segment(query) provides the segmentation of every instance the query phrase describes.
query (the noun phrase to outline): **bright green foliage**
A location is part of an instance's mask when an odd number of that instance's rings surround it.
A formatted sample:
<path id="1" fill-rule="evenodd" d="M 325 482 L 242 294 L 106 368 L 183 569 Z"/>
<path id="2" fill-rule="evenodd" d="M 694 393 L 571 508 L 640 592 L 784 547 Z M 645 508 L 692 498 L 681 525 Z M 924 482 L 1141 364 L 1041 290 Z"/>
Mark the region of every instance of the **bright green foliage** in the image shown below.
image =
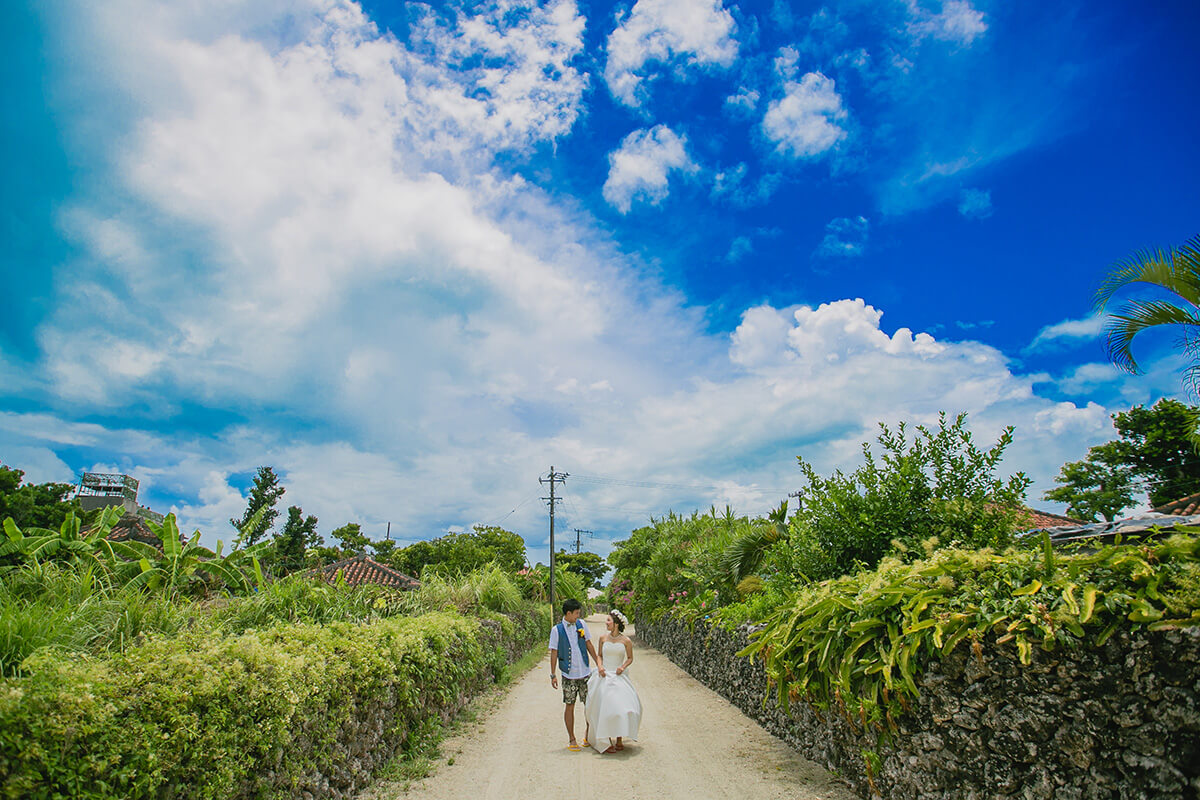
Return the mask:
<path id="1" fill-rule="evenodd" d="M 908 699 L 918 695 L 917 677 L 929 661 L 942 658 L 957 647 L 985 648 L 1013 647 L 1022 663 L 1028 664 L 1035 648 L 1050 650 L 1063 646 L 1100 645 L 1117 630 L 1143 625 L 1152 630 L 1200 625 L 1200 537 L 1179 534 L 1163 541 L 1101 547 L 1098 551 L 1063 554 L 1052 550 L 1046 537 L 1041 548 L 1007 551 L 949 549 L 933 550 L 928 558 L 908 564 L 886 558 L 878 569 L 800 588 L 766 619 L 767 626 L 742 654 L 761 658 L 783 704 L 803 698 L 822 706 L 843 708 L 864 723 L 879 726 L 903 710 Z"/>
<path id="2" fill-rule="evenodd" d="M 110 571 L 97 564 L 72 564 L 50 562 L 43 564 L 31 563 L 5 574 L 0 582 L 0 675 L 9 676 L 21 672 L 24 660 L 41 649 L 52 649 L 61 654 L 102 654 L 120 652 L 149 633 L 174 634 L 186 624 L 195 624 L 200 613 L 197 609 L 118 583 Z"/>
<path id="3" fill-rule="evenodd" d="M 279 511 L 275 507 L 286 490 L 279 482 L 279 478 L 270 466 L 260 466 L 248 499 L 247 507 L 241 518 L 230 519 L 230 524 L 240 533 L 233 549 L 254 544 L 264 538 L 271 530 Z"/>
<path id="4" fill-rule="evenodd" d="M 474 621 L 448 613 L 414 618 L 395 618 L 368 624 L 284 625 L 222 638 L 197 629 L 172 638 L 155 638 L 110 660 L 64 659 L 51 650 L 30 660 L 26 677 L 0 680 L 0 796 L 29 798 L 284 798 L 318 791 L 321 782 L 363 781 L 364 774 L 412 747 L 442 719 L 454 713 L 476 688 L 493 679 L 505 660 L 496 633 Z M 545 612 L 532 624 L 508 625 L 529 646 L 541 640 L 550 622 Z M 347 760 L 346 752 L 362 753 L 358 767 Z"/>
<path id="5" fill-rule="evenodd" d="M 514 612 L 525 606 L 521 590 L 510 575 L 496 563 L 490 563 L 468 574 L 457 576 L 445 576 L 432 569 L 427 570 L 422 577 L 422 585 L 412 593 L 412 602 L 430 610 L 453 609 L 465 613 L 477 613 L 484 610 L 496 612 Z"/>
<path id="6" fill-rule="evenodd" d="M 878 440 L 882 454 L 877 458 L 868 443 L 863 445 L 864 464 L 848 476 L 839 471 L 827 478 L 820 477 L 808 463 L 798 459 L 808 485 L 801 490 L 800 507 L 792 521 L 793 567 L 809 580 L 822 580 L 874 567 L 889 551 L 917 549 L 921 543 L 934 539 L 944 545 L 1003 546 L 1011 539 L 1016 512 L 1031 481 L 1021 472 L 1003 481 L 993 475 L 1012 437 L 1012 427 L 1006 428 L 994 445 L 985 451 L 974 444 L 963 413 L 949 421 L 943 412 L 935 429 L 918 424 L 910 441 L 904 422 L 894 430 L 881 423 Z"/>
<path id="7" fill-rule="evenodd" d="M 1097 311 L 1105 312 L 1118 291 L 1139 283 L 1165 291 L 1173 295 L 1167 300 L 1131 299 L 1118 312 L 1111 315 L 1106 328 L 1106 344 L 1110 360 L 1118 367 L 1132 373 L 1142 372 L 1131 351 L 1132 340 L 1144 331 L 1170 329 L 1182 334 L 1178 340 L 1185 356 L 1193 362 L 1184 381 L 1195 391 L 1200 394 L 1200 236 L 1196 236 L 1180 247 L 1163 250 L 1144 250 L 1115 265 L 1097 292 L 1094 300 Z"/>
<path id="8" fill-rule="evenodd" d="M 535 567 L 518 570 L 512 577 L 525 598 L 539 602 L 549 602 L 549 567 L 539 562 Z M 560 607 L 563 600 L 572 599 L 580 601 L 586 609 L 588 605 L 587 588 L 580 576 L 567 570 L 558 568 L 556 563 L 556 602 Z"/>
<path id="9" fill-rule="evenodd" d="M 608 565 L 600 555 L 589 552 L 569 553 L 560 549 L 555 557 L 556 567 L 560 567 L 564 570 L 573 573 L 579 577 L 586 588 L 600 589 L 602 585 L 601 581 L 608 569 Z"/>
<path id="10" fill-rule="evenodd" d="M 477 526 L 469 533 L 451 533 L 435 539 L 419 542 L 395 552 L 389 563 L 400 571 L 410 575 L 422 575 L 428 567 L 447 575 L 468 573 L 494 561 L 510 573 L 521 569 L 525 562 L 525 547 L 523 539 L 515 533 L 493 526 Z"/>
<path id="11" fill-rule="evenodd" d="M 1065 463 L 1055 481 L 1059 486 L 1044 493 L 1044 499 L 1065 503 L 1071 516 L 1087 522 L 1096 522 L 1101 518 L 1110 522 L 1124 509 L 1134 504 L 1136 481 L 1131 468 L 1123 462 L 1115 442 L 1091 447 L 1085 460 Z"/>
<path id="12" fill-rule="evenodd" d="M 628 581 L 628 588 L 621 589 L 626 597 L 631 594 L 632 608 L 624 609 L 638 616 L 655 617 L 669 608 L 691 607 L 698 613 L 712 611 L 716 605 L 736 599 L 735 582 L 727 566 L 726 554 L 734 543 L 754 534 L 761 528 L 774 526 L 770 521 L 736 516 L 730 507 L 719 515 L 713 507 L 707 514 L 694 513 L 686 518 L 672 512 L 661 518 L 651 520 L 651 525 L 633 531 L 629 539 L 617 543 L 607 560 L 617 570 L 614 580 Z"/>
<path id="13" fill-rule="evenodd" d="M 129 584 L 136 587 L 144 587 L 153 592 L 170 598 L 206 594 L 213 589 L 227 589 L 236 593 L 246 593 L 252 590 L 256 581 L 261 582 L 257 559 L 263 545 L 235 551 L 224 557 L 220 555 L 220 542 L 215 552 L 199 544 L 200 532 L 195 530 L 190 540 L 183 541 L 173 513 L 167 515 L 161 524 L 146 520 L 146 524 L 159 539 L 162 550 L 138 541 L 115 542 L 108 545 L 119 555 L 129 559 L 140 570 L 129 579 Z"/>
<path id="14" fill-rule="evenodd" d="M 305 555 L 308 550 L 321 544 L 317 530 L 318 518 L 313 515 L 304 516 L 301 507 L 291 506 L 288 510 L 288 518 L 281 533 L 272 541 L 274 557 L 271 561 L 271 567 L 276 574 L 287 574 L 306 567 Z"/>
<path id="15" fill-rule="evenodd" d="M 1098 515 L 1109 520 L 1134 503 L 1135 488 L 1140 484 L 1145 488 L 1150 506 L 1158 506 L 1200 491 L 1200 452 L 1190 439 L 1200 414 L 1200 408 L 1169 399 L 1162 399 L 1152 407 L 1136 406 L 1127 411 L 1114 414 L 1113 419 L 1119 438 L 1090 448 L 1084 461 L 1066 463 L 1055 480 L 1061 485 L 1045 494 L 1046 499 L 1067 503 L 1071 514 L 1093 522 Z"/>
<path id="16" fill-rule="evenodd" d="M 361 526 L 357 523 L 349 523 L 332 531 L 330 536 L 339 543 L 343 558 L 347 558 L 365 553 L 370 541 L 361 531 Z"/>
<path id="17" fill-rule="evenodd" d="M 1200 452 L 1189 439 L 1200 417 L 1200 409 L 1171 399 L 1162 399 L 1149 409 L 1139 405 L 1113 415 L 1114 424 L 1120 437 L 1115 444 L 1124 463 L 1128 464 L 1136 475 L 1147 481 L 1150 505 L 1156 506 L 1182 498 L 1200 490 Z"/>
<path id="18" fill-rule="evenodd" d="M 21 483 L 25 472 L 0 464 L 0 520 L 11 517 L 17 526 L 56 529 L 61 526 L 69 512 L 79 513 L 79 503 L 70 497 L 75 488 L 72 484 L 54 483 L 35 484 Z"/>
<path id="19" fill-rule="evenodd" d="M 11 517 L 5 518 L 0 535 L 0 576 L 9 570 L 27 565 L 36 566 L 47 562 L 105 564 L 111 570 L 117 561 L 112 544 L 104 538 L 124 511 L 119 507 L 110 507 L 98 511 L 96 525 L 86 534 L 82 534 L 80 522 L 73 511 L 68 511 L 57 531 L 43 528 L 20 528 Z"/>

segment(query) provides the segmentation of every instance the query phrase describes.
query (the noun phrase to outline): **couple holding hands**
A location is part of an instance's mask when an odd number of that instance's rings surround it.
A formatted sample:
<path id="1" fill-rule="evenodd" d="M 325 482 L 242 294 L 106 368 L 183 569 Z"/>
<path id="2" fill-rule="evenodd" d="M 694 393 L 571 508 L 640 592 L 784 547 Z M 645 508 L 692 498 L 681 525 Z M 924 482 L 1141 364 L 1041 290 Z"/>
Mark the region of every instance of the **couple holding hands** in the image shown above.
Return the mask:
<path id="1" fill-rule="evenodd" d="M 562 606 L 563 620 L 552 628 L 549 641 L 551 686 L 558 688 L 558 671 L 563 675 L 564 720 L 569 737 L 568 750 L 581 751 L 574 732 L 574 710 L 576 701 L 584 702 L 586 723 L 583 746 L 590 746 L 600 753 L 613 753 L 624 750 L 624 739 L 636 740 L 641 716 L 641 702 L 627 672 L 633 660 L 633 642 L 623 633 L 628 620 L 615 608 L 605 617 L 606 633 L 600 637 L 598 648 L 593 646 L 589 627 L 580 620 L 581 606 L 579 600 L 567 599 Z"/>

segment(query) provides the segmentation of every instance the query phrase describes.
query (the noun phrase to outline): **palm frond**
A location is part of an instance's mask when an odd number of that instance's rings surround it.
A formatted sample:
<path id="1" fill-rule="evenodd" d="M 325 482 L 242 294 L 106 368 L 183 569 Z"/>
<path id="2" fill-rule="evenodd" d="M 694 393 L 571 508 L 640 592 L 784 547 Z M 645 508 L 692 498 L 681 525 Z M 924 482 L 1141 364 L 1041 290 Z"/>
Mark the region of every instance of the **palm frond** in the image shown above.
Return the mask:
<path id="1" fill-rule="evenodd" d="M 1115 264 L 1097 291 L 1093 301 L 1097 311 L 1103 312 L 1119 290 L 1136 283 L 1155 285 L 1173 293 L 1192 305 L 1200 305 L 1200 237 L 1196 237 L 1179 249 L 1139 251 L 1129 258 Z"/>
<path id="2" fill-rule="evenodd" d="M 1137 334 L 1149 328 L 1164 325 L 1200 326 L 1200 313 L 1184 309 L 1165 301 L 1144 301 L 1132 300 L 1127 303 L 1120 314 L 1113 314 L 1105 329 L 1106 349 L 1109 359 L 1119 368 L 1132 373 L 1137 373 L 1141 371 L 1131 350 L 1132 341 Z"/>
<path id="3" fill-rule="evenodd" d="M 783 532 L 775 524 L 756 528 L 738 537 L 723 552 L 719 560 L 719 568 L 732 578 L 733 583 L 737 584 L 760 564 L 768 547 L 782 538 Z"/>

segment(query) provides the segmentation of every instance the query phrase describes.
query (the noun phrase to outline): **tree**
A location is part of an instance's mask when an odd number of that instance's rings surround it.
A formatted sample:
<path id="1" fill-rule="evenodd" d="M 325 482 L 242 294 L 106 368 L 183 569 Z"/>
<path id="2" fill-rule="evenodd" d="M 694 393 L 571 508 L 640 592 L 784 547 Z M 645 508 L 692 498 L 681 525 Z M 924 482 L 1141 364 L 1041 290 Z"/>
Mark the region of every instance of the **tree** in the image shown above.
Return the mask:
<path id="1" fill-rule="evenodd" d="M 1044 499 L 1065 503 L 1071 515 L 1084 521 L 1096 522 L 1100 516 L 1106 521 L 1112 521 L 1123 510 L 1134 504 L 1134 495 L 1138 487 L 1136 477 L 1130 465 L 1125 462 L 1115 441 L 1089 448 L 1087 459 L 1065 463 L 1055 481 L 1059 486 L 1044 493 Z"/>
<path id="2" fill-rule="evenodd" d="M 319 545 L 320 539 L 317 530 L 318 519 L 315 515 L 304 516 L 300 506 L 291 506 L 288 510 L 288 518 L 281 533 L 274 539 L 276 562 L 282 572 L 288 573 L 305 567 L 305 553 L 311 547 Z"/>
<path id="3" fill-rule="evenodd" d="M 525 547 L 523 539 L 516 534 L 499 527 L 487 526 L 475 526 L 470 533 L 450 533 L 435 539 L 419 542 L 395 552 L 391 562 L 396 568 L 410 575 L 420 575 L 427 566 L 447 575 L 458 575 L 470 572 L 493 561 L 507 572 L 514 573 L 525 564 Z"/>
<path id="4" fill-rule="evenodd" d="M 271 466 L 260 466 L 248 499 L 247 507 L 241 518 L 230 518 L 230 524 L 240 532 L 235 544 L 235 549 L 243 545 L 253 545 L 271 531 L 278 512 L 275 506 L 286 490 L 280 483 Z"/>
<path id="5" fill-rule="evenodd" d="M 1180 347 L 1192 362 L 1185 376 L 1185 383 L 1196 393 L 1200 393 L 1200 236 L 1196 236 L 1180 247 L 1166 250 L 1144 250 L 1121 262 L 1115 264 L 1097 292 L 1094 301 L 1098 312 L 1106 312 L 1115 295 L 1121 290 L 1135 284 L 1144 284 L 1162 289 L 1174 296 L 1170 299 L 1151 300 L 1129 299 L 1118 313 L 1112 314 L 1106 328 L 1106 347 L 1110 360 L 1121 369 L 1136 374 L 1142 372 L 1131 350 L 1133 340 L 1143 331 L 1151 329 L 1176 329 L 1181 332 Z"/>
<path id="6" fill-rule="evenodd" d="M 556 555 L 556 565 L 560 566 L 565 570 L 580 576 L 586 588 L 600 589 L 603 585 L 602 580 L 608 570 L 608 566 L 602 557 L 597 554 L 589 552 L 569 553 L 561 549 Z"/>
<path id="7" fill-rule="evenodd" d="M 371 542 L 361 531 L 361 526 L 357 523 L 349 523 L 332 531 L 330 535 L 334 539 L 339 542 L 343 558 L 364 554 Z"/>
<path id="8" fill-rule="evenodd" d="M 1151 408 L 1136 406 L 1125 412 L 1113 415 L 1114 424 L 1121 438 L 1116 444 L 1122 461 L 1129 465 L 1134 473 L 1146 481 L 1150 506 L 1158 506 L 1200 491 L 1200 454 L 1190 442 L 1200 409 L 1165 397 Z"/>
<path id="9" fill-rule="evenodd" d="M 381 563 L 388 563 L 392 560 L 397 544 L 395 540 L 389 539 L 384 539 L 386 540 L 369 542 L 369 546 L 374 552 L 374 558 Z"/>
<path id="10" fill-rule="evenodd" d="M 0 521 L 10 516 L 19 527 L 35 527 L 55 530 L 60 528 L 69 513 L 74 512 L 79 515 L 79 503 L 70 496 L 75 488 L 72 484 L 58 483 L 46 483 L 40 484 L 22 483 L 24 471 L 0 465 Z"/>
<path id="11" fill-rule="evenodd" d="M 1090 448 L 1084 460 L 1065 464 L 1055 480 L 1060 485 L 1043 495 L 1047 499 L 1066 503 L 1072 515 L 1094 522 L 1098 515 L 1110 520 L 1135 502 L 1134 495 L 1145 489 L 1150 506 L 1158 506 L 1200 491 L 1200 454 L 1190 443 L 1193 422 L 1199 409 L 1164 397 L 1151 408 L 1137 406 L 1112 416 L 1118 439 Z"/>
<path id="12" fill-rule="evenodd" d="M 800 492 L 800 505 L 789 538 L 795 549 L 794 565 L 810 580 L 821 580 L 872 568 L 889 552 L 920 552 L 926 544 L 980 546 L 1002 546 L 1011 540 L 1016 513 L 1031 481 L 1021 472 L 1001 481 L 993 475 L 1012 437 L 1012 427 L 1006 428 L 995 445 L 985 451 L 974 445 L 963 413 L 950 422 L 942 412 L 936 430 L 918 424 L 910 441 L 904 422 L 895 431 L 881 423 L 877 439 L 883 453 L 877 460 L 868 443 L 863 443 L 864 464 L 848 476 L 838 471 L 825 479 L 801 458 L 797 459 L 809 485 Z"/>

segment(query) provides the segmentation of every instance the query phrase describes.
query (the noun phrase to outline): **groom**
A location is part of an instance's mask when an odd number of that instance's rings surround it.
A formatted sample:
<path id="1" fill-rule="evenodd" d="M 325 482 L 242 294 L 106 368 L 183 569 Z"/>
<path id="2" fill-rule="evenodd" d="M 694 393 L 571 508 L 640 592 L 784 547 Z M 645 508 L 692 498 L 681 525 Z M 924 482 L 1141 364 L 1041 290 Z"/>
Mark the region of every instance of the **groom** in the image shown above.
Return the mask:
<path id="1" fill-rule="evenodd" d="M 561 669 L 563 678 L 564 720 L 569 737 L 569 751 L 580 751 L 574 732 L 574 711 L 577 698 L 587 705 L 587 684 L 590 673 L 589 656 L 597 658 L 587 625 L 580 621 L 581 605 L 577 599 L 567 599 L 562 604 L 563 620 L 553 627 L 550 634 L 549 645 L 551 659 L 550 674 L 552 688 L 558 688 L 556 669 Z M 585 726 L 584 746 L 588 744 L 589 727 Z"/>

